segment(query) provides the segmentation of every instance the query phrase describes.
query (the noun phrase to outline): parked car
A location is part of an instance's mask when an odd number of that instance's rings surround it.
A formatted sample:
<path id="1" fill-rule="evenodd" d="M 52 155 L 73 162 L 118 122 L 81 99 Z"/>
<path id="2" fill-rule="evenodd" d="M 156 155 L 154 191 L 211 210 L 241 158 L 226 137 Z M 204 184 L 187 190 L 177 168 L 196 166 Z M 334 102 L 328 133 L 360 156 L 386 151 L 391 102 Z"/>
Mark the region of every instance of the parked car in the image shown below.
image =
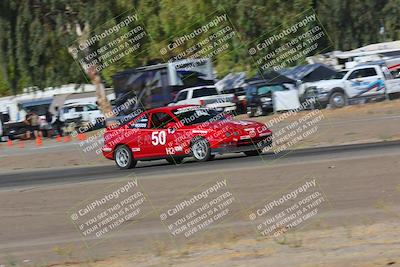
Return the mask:
<path id="1" fill-rule="evenodd" d="M 198 161 L 206 161 L 212 159 L 216 154 L 235 153 L 243 152 L 249 156 L 257 155 L 262 152 L 262 149 L 272 144 L 272 132 L 262 123 L 250 121 L 235 120 L 216 110 L 195 106 L 171 106 L 144 111 L 128 124 L 116 128 L 108 127 L 104 135 L 103 155 L 110 160 L 115 160 L 117 166 L 122 169 L 132 168 L 136 165 L 137 161 L 144 160 L 166 159 L 170 163 L 179 163 L 186 157 L 193 157 Z"/>
<path id="2" fill-rule="evenodd" d="M 173 102 L 169 104 L 169 106 L 186 105 L 198 105 L 215 109 L 218 111 L 234 112 L 236 109 L 235 97 L 234 94 L 219 94 L 215 86 L 200 86 L 196 87 L 187 88 L 178 92 Z"/>
<path id="3" fill-rule="evenodd" d="M 343 73 L 340 73 L 332 79 L 309 83 L 299 91 L 300 97 L 303 100 L 312 98 L 315 99 L 319 106 L 324 107 L 340 108 L 352 103 L 363 102 L 388 98 L 391 98 L 400 92 L 400 79 L 394 79 L 392 75 L 386 66 L 376 65 L 366 65 L 360 66 Z"/>
<path id="4" fill-rule="evenodd" d="M 68 124 L 73 124 L 73 128 L 81 126 L 90 124 L 93 128 L 104 124 L 104 117 L 103 115 L 96 105 L 89 103 L 73 103 L 65 105 L 61 108 L 60 120 L 65 123 L 68 129 Z"/>
<path id="5" fill-rule="evenodd" d="M 247 109 L 247 113 L 249 117 L 260 116 L 265 115 L 273 111 L 273 105 L 272 96 L 273 92 L 289 90 L 286 86 L 282 84 L 278 84 L 270 83 L 263 81 L 253 82 L 249 83 L 246 87 Z"/>

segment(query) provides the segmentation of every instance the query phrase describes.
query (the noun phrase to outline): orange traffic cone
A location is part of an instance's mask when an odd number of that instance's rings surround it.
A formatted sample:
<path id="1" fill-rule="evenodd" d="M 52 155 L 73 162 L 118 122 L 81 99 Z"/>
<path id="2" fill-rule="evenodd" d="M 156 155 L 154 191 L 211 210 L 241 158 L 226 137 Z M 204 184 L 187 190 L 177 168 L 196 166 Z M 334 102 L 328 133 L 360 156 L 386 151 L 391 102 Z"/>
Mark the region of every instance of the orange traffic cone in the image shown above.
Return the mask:
<path id="1" fill-rule="evenodd" d="M 62 139 L 60 135 L 57 135 L 56 138 L 56 142 L 62 142 Z"/>
<path id="2" fill-rule="evenodd" d="M 71 137 L 67 135 L 67 136 L 64 137 L 64 142 L 66 143 L 71 141 Z"/>
<path id="3" fill-rule="evenodd" d="M 78 138 L 81 142 L 82 141 L 86 140 L 86 138 L 85 134 L 81 133 L 78 134 Z"/>
<path id="4" fill-rule="evenodd" d="M 8 147 L 12 147 L 13 145 L 13 143 L 11 139 L 8 139 L 7 143 Z"/>
<path id="5" fill-rule="evenodd" d="M 42 145 L 42 141 L 41 137 L 37 137 L 36 140 L 36 144 L 37 146 L 41 146 Z"/>

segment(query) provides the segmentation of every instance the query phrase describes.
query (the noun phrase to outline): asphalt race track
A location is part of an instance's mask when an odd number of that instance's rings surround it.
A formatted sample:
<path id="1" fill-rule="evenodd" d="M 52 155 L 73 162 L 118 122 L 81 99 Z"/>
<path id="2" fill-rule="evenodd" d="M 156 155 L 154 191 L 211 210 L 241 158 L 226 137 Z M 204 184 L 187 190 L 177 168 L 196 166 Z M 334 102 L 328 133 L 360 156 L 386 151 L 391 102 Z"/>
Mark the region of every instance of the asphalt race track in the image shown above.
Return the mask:
<path id="1" fill-rule="evenodd" d="M 315 179 L 329 201 L 329 205 L 322 207 L 317 217 L 300 230 L 332 229 L 327 227 L 349 227 L 383 223 L 398 222 L 400 207 L 389 203 L 400 203 L 400 142 L 383 142 L 383 143 L 352 145 L 291 151 L 283 155 L 266 154 L 261 157 L 246 157 L 239 154 L 227 155 L 208 162 L 195 162 L 189 159 L 179 166 L 169 165 L 166 161 L 142 162 L 134 170 L 120 171 L 112 162 L 105 166 L 79 167 L 33 171 L 16 171 L 0 174 L 0 200 L 2 207 L 0 250 L 20 260 L 45 258 L 56 262 L 64 259 L 52 253 L 54 247 L 73 246 L 79 260 L 88 256 L 79 254 L 88 251 L 82 248 L 82 237 L 71 222 L 69 212 L 71 208 L 104 191 L 110 186 L 126 181 L 126 177 L 137 177 L 151 202 L 152 208 L 143 219 L 114 233 L 112 237 L 89 249 L 90 253 L 105 257 L 154 249 L 154 242 L 166 242 L 166 247 L 170 247 L 170 235 L 160 223 L 160 214 L 166 210 L 166 203 L 172 203 L 205 182 L 223 178 L 228 181 L 229 187 L 240 201 L 244 214 L 236 205 L 235 216 L 229 220 L 212 227 L 213 231 L 225 231 L 229 226 L 238 236 L 254 239 L 247 211 L 264 200 L 282 192 L 290 185 L 302 179 Z M 390 209 L 380 208 L 387 202 Z"/>
<path id="2" fill-rule="evenodd" d="M 86 181 L 104 179 L 110 179 L 133 173 L 140 177 L 144 177 L 147 175 L 170 174 L 172 175 L 178 171 L 180 174 L 198 171 L 205 169 L 223 171 L 231 168 L 240 166 L 247 167 L 259 167 L 264 165 L 269 166 L 280 163 L 306 163 L 324 159 L 325 160 L 345 158 L 351 157 L 376 156 L 388 153 L 395 153 L 400 152 L 400 141 L 392 141 L 390 142 L 385 142 L 327 147 L 302 149 L 291 151 L 286 151 L 280 154 L 267 153 L 256 157 L 247 157 L 240 153 L 221 156 L 217 156 L 215 160 L 204 163 L 195 162 L 189 158 L 185 159 L 184 163 L 176 166 L 169 164 L 164 160 L 139 162 L 136 168 L 129 170 L 119 170 L 114 164 L 105 166 L 75 167 L 53 169 L 36 171 L 15 171 L 8 173 L 0 174 L 0 188 L 19 186 L 27 186 L 42 185 L 56 183 L 69 183 Z"/>

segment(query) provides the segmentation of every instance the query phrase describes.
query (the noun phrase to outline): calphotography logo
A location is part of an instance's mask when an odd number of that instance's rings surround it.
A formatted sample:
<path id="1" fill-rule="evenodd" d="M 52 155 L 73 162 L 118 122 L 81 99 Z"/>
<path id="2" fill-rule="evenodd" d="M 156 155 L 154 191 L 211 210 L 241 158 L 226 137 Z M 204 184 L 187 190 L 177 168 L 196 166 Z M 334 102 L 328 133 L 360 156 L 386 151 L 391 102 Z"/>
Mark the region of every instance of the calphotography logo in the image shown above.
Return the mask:
<path id="1" fill-rule="evenodd" d="M 293 18 L 293 23 L 288 27 L 282 25 L 271 32 L 267 32 L 255 41 L 250 44 L 250 48 L 248 50 L 249 55 L 253 57 L 261 73 L 270 70 L 278 71 L 291 66 L 295 63 L 305 58 L 322 52 L 331 46 L 328 36 L 313 10 L 310 9 L 299 14 Z"/>
<path id="2" fill-rule="evenodd" d="M 184 242 L 193 236 L 206 231 L 214 225 L 220 223 L 228 217 L 232 216 L 233 210 L 236 205 L 238 200 L 234 197 L 233 193 L 228 189 L 227 179 L 219 179 L 215 182 L 206 184 L 202 186 L 194 192 L 189 193 L 181 200 L 168 206 L 160 215 L 160 219 L 166 226 L 171 235 L 179 242 Z"/>
<path id="3" fill-rule="evenodd" d="M 119 230 L 122 226 L 127 224 L 127 222 L 141 218 L 148 208 L 147 203 L 147 199 L 139 185 L 137 178 L 132 179 L 122 184 L 114 190 L 98 196 L 85 204 L 86 203 L 79 204 L 78 208 L 73 208 L 73 212 L 70 217 L 73 223 L 84 238 L 95 238 L 99 240 L 115 231 Z"/>
<path id="4" fill-rule="evenodd" d="M 204 61 L 208 59 L 214 60 L 219 57 L 231 52 L 234 48 L 233 43 L 237 41 L 238 35 L 227 14 L 219 11 L 215 11 L 206 17 L 206 20 L 200 21 L 177 33 L 172 42 L 168 41 L 162 43 L 168 43 L 159 49 L 160 55 L 169 62 L 184 61 L 176 66 L 177 69 L 183 69 L 187 71 L 196 71 L 201 66 L 201 61 Z M 194 61 L 195 60 L 199 60 L 200 62 Z"/>
<path id="5" fill-rule="evenodd" d="M 321 210 L 327 200 L 316 183 L 316 178 L 309 181 L 306 181 L 291 191 L 288 191 L 280 196 L 280 197 L 267 202 L 261 207 L 256 208 L 255 212 L 254 212 L 249 215 L 249 220 L 258 222 L 256 228 L 262 236 L 271 236 L 277 239 L 291 229 L 295 229 L 317 215 Z"/>

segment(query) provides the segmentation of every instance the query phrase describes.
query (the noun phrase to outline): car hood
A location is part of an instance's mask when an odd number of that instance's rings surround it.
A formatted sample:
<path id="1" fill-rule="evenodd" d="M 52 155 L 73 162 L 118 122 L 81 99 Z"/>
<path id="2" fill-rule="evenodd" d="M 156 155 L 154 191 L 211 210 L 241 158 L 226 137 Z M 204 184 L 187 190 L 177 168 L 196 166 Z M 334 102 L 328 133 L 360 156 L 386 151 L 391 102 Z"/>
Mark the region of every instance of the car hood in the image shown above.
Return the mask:
<path id="1" fill-rule="evenodd" d="M 208 128 L 210 128 L 216 130 L 233 131 L 237 131 L 242 133 L 246 133 L 251 132 L 253 131 L 258 133 L 271 131 L 263 124 L 258 122 L 245 120 L 236 120 L 228 119 L 226 120 L 218 121 L 210 123 L 209 122 Z"/>
<path id="2" fill-rule="evenodd" d="M 327 87 L 335 85 L 341 85 L 343 81 L 338 79 L 334 79 L 332 80 L 323 80 L 315 82 L 309 83 L 308 82 L 308 87 L 314 86 L 319 87 Z"/>

